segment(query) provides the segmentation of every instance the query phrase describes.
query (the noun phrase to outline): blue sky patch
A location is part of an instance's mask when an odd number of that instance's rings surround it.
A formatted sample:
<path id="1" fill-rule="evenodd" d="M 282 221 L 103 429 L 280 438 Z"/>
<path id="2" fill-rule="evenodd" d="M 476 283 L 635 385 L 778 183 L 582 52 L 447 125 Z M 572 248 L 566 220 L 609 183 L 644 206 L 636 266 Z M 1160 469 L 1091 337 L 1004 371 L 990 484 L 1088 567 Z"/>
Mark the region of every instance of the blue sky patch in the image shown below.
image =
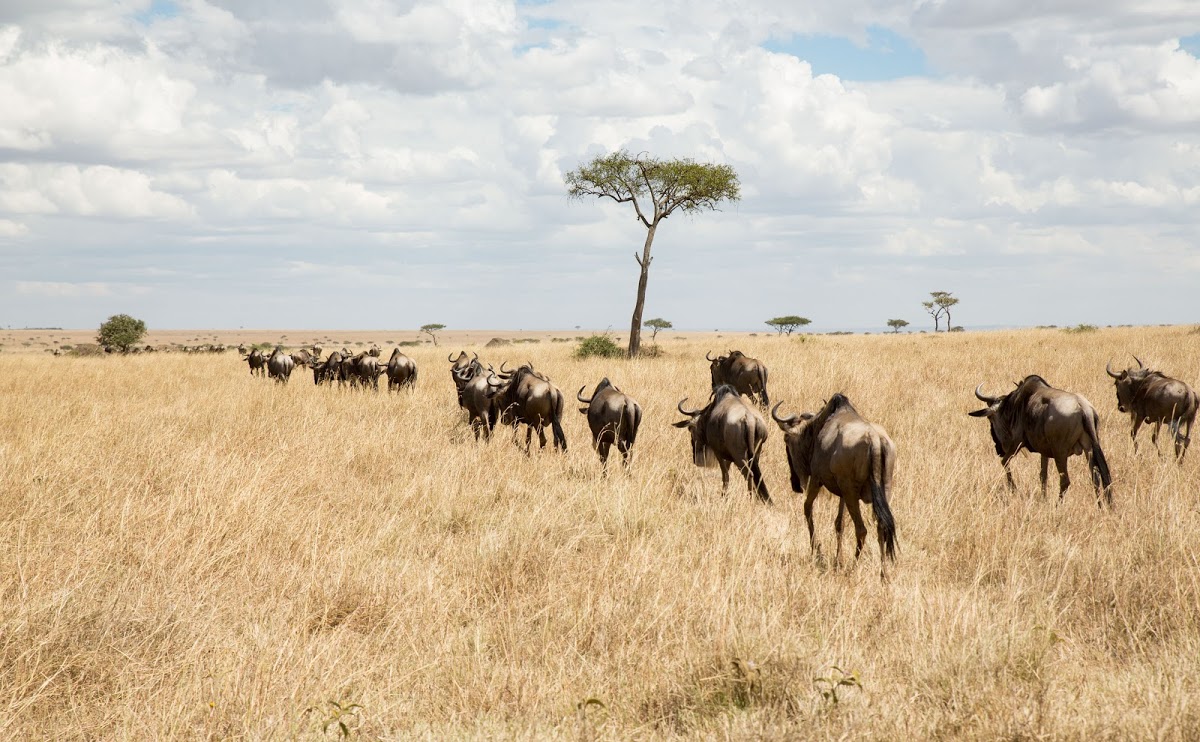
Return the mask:
<path id="1" fill-rule="evenodd" d="M 173 0 L 153 0 L 150 7 L 146 10 L 136 13 L 134 17 L 141 23 L 148 24 L 157 20 L 173 18 L 179 14 L 179 9 Z"/>
<path id="2" fill-rule="evenodd" d="M 925 76 L 929 74 L 924 53 L 909 40 L 890 30 L 879 26 L 869 26 L 867 30 L 867 42 L 865 47 L 845 37 L 826 35 L 795 35 L 787 39 L 773 39 L 762 46 L 770 51 L 790 54 L 806 61 L 812 66 L 814 75 L 832 74 L 846 80 L 867 81 L 889 80 L 913 76 Z"/>
<path id="3" fill-rule="evenodd" d="M 1200 57 L 1200 34 L 1193 35 L 1180 38 L 1179 43 L 1181 48 L 1196 57 Z"/>

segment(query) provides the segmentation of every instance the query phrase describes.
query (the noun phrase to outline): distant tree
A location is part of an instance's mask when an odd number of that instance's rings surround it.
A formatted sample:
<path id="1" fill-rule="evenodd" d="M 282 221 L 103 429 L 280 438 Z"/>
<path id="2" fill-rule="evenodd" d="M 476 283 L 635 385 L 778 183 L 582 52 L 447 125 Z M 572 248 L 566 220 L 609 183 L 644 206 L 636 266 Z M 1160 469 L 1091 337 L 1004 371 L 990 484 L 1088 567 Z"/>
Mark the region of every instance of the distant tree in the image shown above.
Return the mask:
<path id="1" fill-rule="evenodd" d="M 933 301 L 926 301 L 922 303 L 923 308 L 934 318 L 935 324 L 935 333 L 939 331 L 940 327 L 940 321 L 943 311 L 941 307 L 936 305 Z"/>
<path id="2" fill-rule="evenodd" d="M 889 319 L 886 324 L 892 328 L 894 333 L 898 333 L 903 328 L 909 325 L 908 321 L 901 319 Z"/>
<path id="3" fill-rule="evenodd" d="M 952 327 L 950 308 L 959 303 L 959 299 L 953 296 L 951 292 L 937 291 L 931 293 L 933 303 L 937 305 L 945 315 L 947 331 L 951 331 Z"/>
<path id="4" fill-rule="evenodd" d="M 446 327 L 444 324 L 432 323 L 431 324 L 427 324 L 420 327 L 420 331 L 430 336 L 434 345 L 437 346 L 438 344 L 436 333 Z"/>
<path id="5" fill-rule="evenodd" d="M 586 197 L 609 198 L 618 203 L 632 203 L 637 218 L 647 230 L 641 255 L 635 252 L 635 259 L 641 268 L 627 351 L 629 357 L 637 356 L 640 348 L 641 328 L 653 239 L 660 222 L 676 211 L 691 213 L 716 210 L 722 201 L 737 201 L 740 197 L 740 186 L 737 174 L 731 166 L 696 162 L 690 159 L 661 160 L 643 153 L 635 156 L 622 149 L 608 155 L 599 155 L 564 176 L 569 198 L 582 199 Z"/>
<path id="6" fill-rule="evenodd" d="M 797 328 L 810 324 L 811 320 L 808 318 L 792 315 L 773 318 L 764 322 L 774 328 L 781 334 L 791 335 Z"/>
<path id="7" fill-rule="evenodd" d="M 125 353 L 142 340 L 147 331 L 144 321 L 125 314 L 118 314 L 111 317 L 100 325 L 97 336 L 97 341 L 100 345 L 109 347 Z"/>
<path id="8" fill-rule="evenodd" d="M 661 330 L 673 328 L 672 322 L 659 318 L 653 318 L 645 322 L 644 326 L 651 328 L 652 332 L 652 343 L 655 343 L 657 334 Z"/>

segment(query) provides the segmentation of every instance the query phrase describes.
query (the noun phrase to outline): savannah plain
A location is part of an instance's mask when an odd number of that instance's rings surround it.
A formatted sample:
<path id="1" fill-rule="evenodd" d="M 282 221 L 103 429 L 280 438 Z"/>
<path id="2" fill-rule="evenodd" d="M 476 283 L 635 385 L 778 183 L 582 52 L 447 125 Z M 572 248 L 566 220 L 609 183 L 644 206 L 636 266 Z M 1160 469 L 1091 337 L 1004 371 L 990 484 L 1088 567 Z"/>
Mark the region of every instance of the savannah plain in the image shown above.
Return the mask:
<path id="1" fill-rule="evenodd" d="M 8 332 L 0 365 L 0 739 L 550 738 L 593 739 L 1198 739 L 1200 723 L 1200 442 L 1178 466 L 1165 433 L 1157 454 L 1145 429 L 1136 456 L 1104 366 L 1141 360 L 1195 386 L 1200 383 L 1200 334 L 1187 326 L 1064 331 L 794 337 L 660 334 L 661 356 L 633 361 L 572 358 L 573 343 L 550 341 L 484 348 L 489 332 L 404 348 L 421 370 L 412 394 L 315 387 L 304 369 L 285 387 L 251 376 L 236 354 L 56 358 L 40 351 L 69 340 L 63 331 Z M 811 554 L 799 497 L 789 490 L 782 434 L 772 422 L 763 466 L 774 505 L 753 501 L 736 477 L 723 495 L 718 471 L 691 465 L 686 434 L 671 427 L 680 397 L 699 406 L 710 390 L 705 353 L 733 347 L 765 361 L 782 414 L 815 409 L 837 390 L 890 433 L 899 456 L 890 502 L 897 523 L 899 558 L 883 583 L 874 537 L 855 563 L 849 538 L 840 568 L 832 561 L 835 500 L 825 493 L 815 509 L 820 558 Z M 1114 477 L 1114 509 L 1098 509 L 1082 457 L 1070 460 L 1072 484 L 1063 503 L 1039 494 L 1036 456 L 1014 459 L 1017 491 L 1009 492 L 984 421 L 969 418 L 976 383 L 997 394 L 1031 372 L 1087 397 L 1102 415 L 1101 437 Z M 490 363 L 531 361 L 571 399 L 563 416 L 570 451 L 523 453 L 505 432 L 476 444 L 455 399 L 445 356 L 464 347 Z M 605 478 L 573 396 L 606 376 L 642 403 L 644 419 L 629 472 L 616 465 Z M 290 346 L 331 337 L 324 348 L 415 340 L 415 333 L 292 332 Z M 182 333 L 221 342 L 277 341 L 278 332 Z"/>

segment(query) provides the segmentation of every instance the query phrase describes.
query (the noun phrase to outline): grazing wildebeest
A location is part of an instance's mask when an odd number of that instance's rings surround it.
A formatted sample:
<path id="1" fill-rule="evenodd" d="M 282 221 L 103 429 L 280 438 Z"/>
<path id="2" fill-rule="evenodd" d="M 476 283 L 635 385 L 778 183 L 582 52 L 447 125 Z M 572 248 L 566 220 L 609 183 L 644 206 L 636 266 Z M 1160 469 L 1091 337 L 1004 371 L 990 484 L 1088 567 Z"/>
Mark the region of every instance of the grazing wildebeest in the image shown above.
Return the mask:
<path id="1" fill-rule="evenodd" d="M 284 353 L 280 346 L 276 346 L 270 357 L 267 360 L 268 375 L 278 383 L 282 383 L 286 384 L 295 365 L 292 359 L 288 354 Z"/>
<path id="2" fill-rule="evenodd" d="M 469 358 L 464 351 L 460 351 L 458 357 L 449 356 L 448 361 L 452 363 L 450 370 L 456 389 L 457 396 L 460 407 L 464 407 L 463 391 L 466 383 L 482 370 L 482 365 L 478 360 L 478 355 L 474 353 L 474 358 Z M 465 373 L 469 367 L 473 370 L 469 373 Z"/>
<path id="3" fill-rule="evenodd" d="M 578 410 L 586 415 L 592 435 L 593 444 L 606 470 L 610 448 L 615 443 L 623 458 L 623 463 L 628 467 L 630 460 L 631 448 L 635 441 L 642 414 L 641 409 L 637 402 L 611 384 L 608 378 L 603 378 L 595 389 L 590 399 L 582 397 L 585 387 L 581 387 L 576 398 L 587 406 Z"/>
<path id="4" fill-rule="evenodd" d="M 388 378 L 388 387 L 389 391 L 394 389 L 398 390 L 405 386 L 414 387 L 417 379 L 417 367 L 414 361 L 396 348 L 393 352 L 386 366 L 386 371 Z"/>
<path id="5" fill-rule="evenodd" d="M 1190 442 L 1190 435 L 1200 402 L 1195 391 L 1185 383 L 1145 367 L 1135 355 L 1138 369 L 1127 369 L 1118 374 L 1112 371 L 1110 362 L 1106 366 L 1106 373 L 1114 379 L 1119 411 L 1130 413 L 1132 421 L 1131 435 L 1135 453 L 1137 449 L 1137 435 L 1142 423 L 1153 423 L 1152 443 L 1156 446 L 1162 423 L 1167 422 L 1174 439 L 1176 459 L 1181 463 Z"/>
<path id="6" fill-rule="evenodd" d="M 734 350 L 727 355 L 714 358 L 706 352 L 706 359 L 710 361 L 710 371 L 713 390 L 721 385 L 730 385 L 740 394 L 744 394 L 764 407 L 770 404 L 766 388 L 768 375 L 765 365 L 756 359 L 746 356 L 740 351 Z"/>
<path id="7" fill-rule="evenodd" d="M 721 469 L 723 490 L 727 489 L 730 464 L 735 465 L 745 476 L 748 487 L 764 501 L 771 501 L 760 467 L 760 460 L 768 432 L 767 425 L 761 414 L 742 399 L 735 388 L 729 385 L 720 385 L 713 391 L 708 406 L 691 412 L 683 407 L 684 399 L 676 406 L 680 413 L 689 416 L 688 420 L 673 423 L 674 427 L 688 429 L 691 437 L 693 463 L 698 466 L 709 466 L 714 459 Z"/>
<path id="8" fill-rule="evenodd" d="M 545 425 L 552 427 L 554 447 L 566 451 L 567 444 L 561 424 L 564 398 L 560 390 L 544 376 L 535 372 L 530 364 L 525 364 L 509 373 L 502 364 L 499 376 L 493 372 L 488 374 L 489 395 L 494 401 L 499 412 L 501 422 L 513 425 L 515 435 L 521 423 L 527 424 L 526 453 L 530 450 L 533 431 L 537 431 L 541 448 L 546 447 Z"/>
<path id="9" fill-rule="evenodd" d="M 317 386 L 327 381 L 331 383 L 336 380 L 340 380 L 340 369 L 344 359 L 339 352 L 333 351 L 323 362 L 315 359 L 311 362 L 310 366 L 313 370 L 314 382 Z"/>
<path id="10" fill-rule="evenodd" d="M 1038 375 L 1029 375 L 1012 392 L 1001 396 L 988 396 L 981 393 L 982 383 L 975 389 L 975 396 L 987 405 L 984 409 L 969 412 L 970 417 L 987 417 L 996 452 L 1001 457 L 1009 487 L 1016 489 L 1009 465 L 1011 459 L 1023 448 L 1041 455 L 1040 479 L 1043 496 L 1045 495 L 1049 458 L 1054 459 L 1060 478 L 1060 502 L 1070 482 L 1067 470 L 1068 457 L 1087 453 L 1092 477 L 1097 490 L 1097 502 L 1102 506 L 1102 494 L 1112 503 L 1111 476 L 1098 437 L 1099 418 L 1093 407 L 1083 396 L 1054 388 Z"/>
<path id="11" fill-rule="evenodd" d="M 341 369 L 352 387 L 358 385 L 369 386 L 378 391 L 378 377 L 385 371 L 380 366 L 376 357 L 369 355 L 368 351 L 364 351 L 342 362 Z"/>
<path id="12" fill-rule="evenodd" d="M 895 560 L 895 525 L 888 501 L 894 469 L 895 453 L 894 445 L 883 428 L 862 418 L 845 396 L 839 393 L 833 396 L 818 414 L 806 413 L 782 418 L 776 413 L 782 401 L 771 410 L 772 417 L 783 431 L 793 492 L 805 492 L 804 510 L 812 550 L 816 551 L 812 511 L 815 499 L 823 487 L 840 499 L 835 521 L 836 542 L 835 565 L 840 561 L 844 516 L 849 511 L 855 530 L 857 560 L 863 547 L 867 530 L 859 503 L 869 503 L 874 513 L 882 565 L 888 559 Z M 886 575 L 881 564 L 881 577 Z"/>
<path id="13" fill-rule="evenodd" d="M 301 349 L 290 354 L 290 356 L 297 367 L 310 365 L 314 359 L 314 357 L 311 352 L 306 349 Z"/>
<path id="14" fill-rule="evenodd" d="M 246 355 L 244 359 L 249 365 L 251 375 L 265 376 L 267 372 L 267 359 L 258 348 L 254 348 Z"/>

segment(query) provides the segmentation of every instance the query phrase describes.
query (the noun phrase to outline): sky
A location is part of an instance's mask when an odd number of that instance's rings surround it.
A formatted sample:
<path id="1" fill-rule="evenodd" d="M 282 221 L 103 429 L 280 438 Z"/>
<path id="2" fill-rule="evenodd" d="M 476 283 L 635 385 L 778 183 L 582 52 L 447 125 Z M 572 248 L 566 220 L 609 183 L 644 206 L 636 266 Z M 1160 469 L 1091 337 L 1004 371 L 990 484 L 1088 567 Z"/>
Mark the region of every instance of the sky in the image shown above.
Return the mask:
<path id="1" fill-rule="evenodd" d="M 434 322 L 461 329 L 629 328 L 645 231 L 627 204 L 568 200 L 562 174 L 615 148 L 734 166 L 743 197 L 713 213 L 671 216 L 656 232 L 645 317 L 663 317 L 682 329 L 767 329 L 763 320 L 792 313 L 813 319 L 810 329 L 884 329 L 887 318 L 932 326 L 920 303 L 934 290 L 959 297 L 953 320 L 965 327 L 1196 322 L 1200 310 L 1200 2 L 1188 0 L 814 0 L 693 0 L 688 2 L 503 0 L 2 0 L 0 21 L 0 326 L 88 328 L 121 311 L 158 328 L 412 328 Z"/>

